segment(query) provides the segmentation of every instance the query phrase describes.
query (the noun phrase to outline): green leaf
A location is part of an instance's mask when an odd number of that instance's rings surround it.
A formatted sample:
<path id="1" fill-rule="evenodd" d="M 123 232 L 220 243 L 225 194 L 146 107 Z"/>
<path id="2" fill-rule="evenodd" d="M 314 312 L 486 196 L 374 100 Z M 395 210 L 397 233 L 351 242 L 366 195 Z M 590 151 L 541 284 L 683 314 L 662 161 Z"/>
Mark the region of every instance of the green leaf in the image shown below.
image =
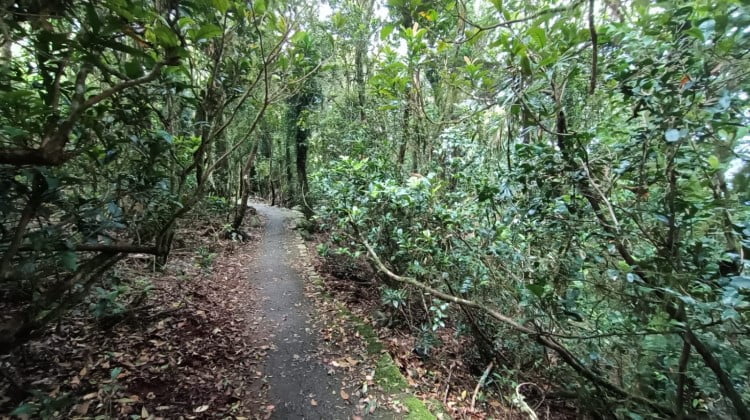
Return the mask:
<path id="1" fill-rule="evenodd" d="M 730 282 L 730 286 L 734 287 L 738 289 L 750 289 L 750 277 L 746 276 L 735 276 L 731 278 Z"/>
<path id="2" fill-rule="evenodd" d="M 544 294 L 545 288 L 544 284 L 528 284 L 527 283 L 526 288 L 530 291 L 536 296 L 541 298 Z"/>
<path id="3" fill-rule="evenodd" d="M 212 0 L 213 5 L 217 10 L 223 14 L 227 12 L 231 4 L 229 0 Z"/>
<path id="4" fill-rule="evenodd" d="M 125 74 L 130 78 L 133 79 L 141 77 L 144 73 L 143 68 L 140 62 L 135 60 L 131 60 L 124 63 Z"/>
<path id="5" fill-rule="evenodd" d="M 169 132 L 162 130 L 157 130 L 156 133 L 159 137 L 163 138 L 167 143 L 172 144 L 174 143 L 174 136 L 172 136 Z"/>
<path id="6" fill-rule="evenodd" d="M 692 36 L 698 40 L 704 43 L 705 39 L 703 32 L 699 29 L 701 28 L 693 27 L 686 31 L 686 33 Z"/>
<path id="7" fill-rule="evenodd" d="M 532 39 L 536 47 L 543 48 L 546 44 L 547 39 L 545 31 L 539 27 L 532 27 L 527 31 L 527 35 Z"/>
<path id="8" fill-rule="evenodd" d="M 98 42 L 104 47 L 110 48 L 114 50 L 123 52 L 134 56 L 149 57 L 143 50 L 121 43 L 110 40 L 102 40 Z M 148 40 L 153 42 L 156 41 L 154 34 L 152 30 L 148 30 L 146 35 Z"/>
<path id="9" fill-rule="evenodd" d="M 522 70 L 524 75 L 529 76 L 530 76 L 532 72 L 531 63 L 525 52 L 521 57 L 520 62 Z"/>
<path id="10" fill-rule="evenodd" d="M 101 27 L 101 22 L 98 15 L 94 5 L 88 2 L 87 1 L 85 8 L 86 16 L 88 23 L 91 27 L 93 33 L 95 34 L 99 32 Z"/>
<path id="11" fill-rule="evenodd" d="M 719 160 L 717 156 L 713 155 L 708 158 L 708 162 L 710 167 L 715 170 L 720 168 L 721 165 Z"/>
<path id="12" fill-rule="evenodd" d="M 63 251 L 60 256 L 63 266 L 67 269 L 71 271 L 75 271 L 78 266 L 77 256 L 75 252 L 71 251 Z"/>
<path id="13" fill-rule="evenodd" d="M 196 21 L 192 18 L 188 16 L 182 16 L 177 22 L 177 23 L 180 28 L 185 28 L 183 29 L 189 28 L 196 24 Z"/>
<path id="14" fill-rule="evenodd" d="M 337 29 L 342 29 L 346 23 L 346 18 L 339 12 L 337 12 L 331 16 L 331 24 L 332 22 L 334 28 Z"/>
<path id="15" fill-rule="evenodd" d="M 174 47 L 179 46 L 180 41 L 177 35 L 168 27 L 164 25 L 160 24 L 151 30 L 153 37 L 153 41 L 163 46 L 168 47 Z"/>
<path id="16" fill-rule="evenodd" d="M 632 273 L 627 273 L 626 278 L 626 279 L 629 283 L 638 282 L 642 281 L 640 277 L 636 274 L 631 272 Z"/>
<path id="17" fill-rule="evenodd" d="M 380 39 L 382 40 L 386 40 L 391 34 L 394 30 L 396 26 L 392 24 L 388 24 L 383 27 L 380 34 Z"/>
<path id="18" fill-rule="evenodd" d="M 114 201 L 110 201 L 107 205 L 107 210 L 108 212 L 113 218 L 118 219 L 122 217 L 122 210 Z"/>
<path id="19" fill-rule="evenodd" d="M 19 406 L 9 414 L 12 416 L 20 416 L 25 415 L 27 416 L 34 413 L 35 409 L 36 408 L 32 405 L 28 403 L 24 403 Z"/>
<path id="20" fill-rule="evenodd" d="M 194 32 L 193 37 L 194 41 L 208 40 L 223 35 L 223 29 L 217 25 L 211 23 L 202 25 L 199 29 Z"/>
<path id="21" fill-rule="evenodd" d="M 304 44 L 308 43 L 310 38 L 309 37 L 308 33 L 304 31 L 298 31 L 291 37 L 291 41 L 296 44 L 302 43 Z"/>
<path id="22" fill-rule="evenodd" d="M 733 308 L 726 308 L 722 313 L 721 317 L 722 321 L 732 319 L 739 319 L 739 313 Z"/>

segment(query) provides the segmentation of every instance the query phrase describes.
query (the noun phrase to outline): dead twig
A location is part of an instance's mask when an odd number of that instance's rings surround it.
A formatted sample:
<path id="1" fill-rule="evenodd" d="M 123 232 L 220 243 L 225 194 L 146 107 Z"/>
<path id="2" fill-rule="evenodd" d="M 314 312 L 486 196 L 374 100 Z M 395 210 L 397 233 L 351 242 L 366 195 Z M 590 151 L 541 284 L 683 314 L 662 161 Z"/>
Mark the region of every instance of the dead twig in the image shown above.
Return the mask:
<path id="1" fill-rule="evenodd" d="M 442 401 L 445 405 L 447 402 L 447 398 L 449 393 L 450 387 L 450 383 L 454 367 L 455 367 L 455 363 L 451 363 L 450 369 L 449 370 L 449 374 L 446 383 L 446 387 L 444 392 Z"/>
<path id="2" fill-rule="evenodd" d="M 471 406 L 472 413 L 475 409 L 476 398 L 480 389 L 483 385 L 494 366 L 494 361 L 491 361 L 484 371 L 474 390 L 472 397 Z"/>
<path id="3" fill-rule="evenodd" d="M 515 396 L 514 401 L 519 407 L 521 411 L 528 415 L 530 420 L 538 420 L 538 417 L 534 411 L 525 401 L 525 397 L 520 393 L 520 388 L 525 385 L 536 385 L 531 383 L 522 383 L 516 386 L 515 391 L 516 395 Z"/>

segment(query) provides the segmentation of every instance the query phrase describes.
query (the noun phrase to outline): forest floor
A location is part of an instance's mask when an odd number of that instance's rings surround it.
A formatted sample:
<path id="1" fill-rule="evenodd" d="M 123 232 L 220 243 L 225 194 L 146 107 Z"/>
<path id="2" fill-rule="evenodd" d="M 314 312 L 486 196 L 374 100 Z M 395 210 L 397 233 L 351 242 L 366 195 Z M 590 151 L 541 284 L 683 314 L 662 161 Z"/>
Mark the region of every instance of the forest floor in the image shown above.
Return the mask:
<path id="1" fill-rule="evenodd" d="M 322 273 L 322 287 L 332 300 L 343 306 L 361 323 L 372 329 L 378 340 L 385 345 L 382 351 L 391 357 L 394 364 L 403 375 L 409 390 L 421 400 L 433 403 L 431 408 L 440 407 L 435 412 L 444 412 L 446 417 L 457 419 L 524 419 L 529 418 L 499 399 L 497 394 L 477 384 L 485 366 L 480 365 L 475 354 L 470 350 L 475 347 L 465 336 L 461 337 L 453 326 L 447 326 L 434 333 L 428 330 L 420 332 L 420 326 L 414 315 L 420 316 L 421 308 L 389 309 L 382 304 L 379 290 L 382 286 L 378 280 L 378 276 L 365 261 L 332 254 L 323 257 L 314 251 L 314 247 L 327 242 L 326 234 L 318 234 L 307 244 L 315 256 L 314 261 L 317 272 Z M 430 336 L 433 341 L 424 354 L 419 354 L 417 349 L 426 347 L 425 336 Z"/>
<path id="2" fill-rule="evenodd" d="M 341 375 L 328 368 L 320 348 L 319 328 L 313 302 L 305 298 L 303 277 L 304 259 L 300 257 L 298 235 L 288 227 L 294 220 L 294 212 L 253 202 L 253 206 L 266 221 L 263 237 L 254 260 L 250 263 L 252 284 L 259 289 L 260 306 L 262 310 L 261 321 L 268 329 L 271 349 L 265 367 L 270 400 L 274 407 L 272 418 L 282 419 L 349 419 L 356 409 L 352 404 L 350 393 L 342 384 Z"/>
<path id="3" fill-rule="evenodd" d="M 457 419 L 529 419 L 529 412 L 521 409 L 517 401 L 522 398 L 541 420 L 580 418 L 575 406 L 568 400 L 548 397 L 552 388 L 545 378 L 512 366 L 483 362 L 470 338 L 471 334 L 461 333 L 461 327 L 450 322 L 435 332 L 424 326 L 429 316 L 429 297 L 422 297 L 422 304 L 397 309 L 383 304 L 381 297 L 384 286 L 380 275 L 362 258 L 353 258 L 332 252 L 333 245 L 325 231 L 307 237 L 307 243 L 316 272 L 320 273 L 320 291 L 357 320 L 355 325 L 344 325 L 347 330 L 369 329 L 383 346 L 382 352 L 389 355 L 395 367 L 401 372 L 411 394 L 426 403 L 433 413 L 444 413 L 445 417 Z M 328 249 L 328 252 L 319 253 L 317 248 Z M 504 360 L 505 354 L 498 357 Z"/>
<path id="4" fill-rule="evenodd" d="M 129 418 L 345 419 L 526 418 L 476 385 L 480 372 L 464 351 L 472 346 L 448 328 L 440 333 L 441 344 L 426 359 L 414 353 L 419 338 L 402 328 L 383 327 L 375 317 L 380 305 L 375 276 L 367 266 L 320 257 L 314 249 L 322 239 L 304 242 L 295 226 L 300 213 L 253 202 L 259 214 L 248 217 L 250 240 L 243 243 L 222 239 L 222 226 L 206 214 L 181 228 L 175 248 L 165 268 L 154 270 L 152 257 L 135 255 L 122 262 L 91 297 L 45 334 L 0 359 L 0 418 Z"/>
<path id="5" fill-rule="evenodd" d="M 379 360 L 366 352 L 367 340 L 357 332 L 342 330 L 337 312 L 309 281 L 310 269 L 307 251 L 298 233 L 292 230 L 297 213 L 256 203 L 259 214 L 248 218 L 250 240 L 243 243 L 223 239 L 222 225 L 207 213 L 193 219 L 177 232 L 174 249 L 165 268 L 155 271 L 152 256 L 134 255 L 121 262 L 91 295 L 41 337 L 32 340 L 9 355 L 0 356 L 0 418 L 141 419 L 203 418 L 282 419 L 435 418 L 430 416 L 414 417 L 415 413 L 425 414 L 423 405 L 406 394 L 381 392 L 375 377 Z"/>
<path id="6" fill-rule="evenodd" d="M 268 402 L 263 362 L 271 349 L 267 330 L 261 321 L 258 289 L 249 280 L 261 229 L 251 229 L 253 240 L 243 243 L 220 239 L 221 225 L 209 221 L 205 214 L 178 230 L 173 251 L 166 266 L 156 271 L 151 256 L 133 255 L 117 265 L 91 296 L 41 337 L 33 340 L 8 355 L 0 357 L 0 418 L 15 416 L 21 418 L 127 418 L 131 419 L 236 417 L 267 418 L 274 411 Z"/>

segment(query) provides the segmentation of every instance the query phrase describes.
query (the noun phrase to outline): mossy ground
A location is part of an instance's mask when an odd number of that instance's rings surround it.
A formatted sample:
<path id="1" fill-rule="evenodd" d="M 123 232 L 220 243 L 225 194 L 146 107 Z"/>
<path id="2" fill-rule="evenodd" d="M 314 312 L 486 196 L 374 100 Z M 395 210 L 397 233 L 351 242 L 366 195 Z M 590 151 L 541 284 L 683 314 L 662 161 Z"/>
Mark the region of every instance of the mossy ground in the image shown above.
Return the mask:
<path id="1" fill-rule="evenodd" d="M 408 383 L 388 353 L 384 353 L 378 361 L 375 372 L 375 377 L 376 381 L 384 391 L 391 393 L 403 391 L 408 388 Z"/>
<path id="2" fill-rule="evenodd" d="M 348 321 L 349 325 L 354 328 L 365 341 L 368 354 L 375 356 L 379 355 L 375 371 L 375 380 L 383 392 L 389 394 L 393 400 L 399 401 L 407 408 L 409 413 L 405 418 L 411 420 L 433 420 L 437 418 L 425 402 L 408 392 L 408 382 L 398 367 L 394 362 L 389 353 L 385 352 L 385 347 L 372 326 L 366 323 L 360 318 L 353 314 L 341 302 L 336 302 L 339 317 Z M 336 299 L 323 289 L 323 280 L 312 267 L 308 267 L 308 274 L 312 283 L 321 288 L 321 296 L 328 301 Z M 429 405 L 434 411 L 440 413 L 445 411 L 439 401 L 431 401 Z"/>
<path id="3" fill-rule="evenodd" d="M 378 337 L 374 329 L 341 305 L 339 314 L 351 323 L 366 342 L 368 353 L 372 355 L 380 354 L 375 371 L 375 380 L 383 392 L 390 394 L 393 399 L 399 401 L 407 408 L 409 413 L 405 418 L 409 420 L 433 420 L 437 418 L 423 401 L 414 395 L 408 392 L 408 382 L 395 363 L 389 353 L 383 351 L 385 347 Z M 434 411 L 443 412 L 442 404 L 437 401 L 433 401 Z"/>
<path id="4" fill-rule="evenodd" d="M 436 416 L 431 413 L 423 401 L 412 395 L 408 395 L 402 401 L 404 405 L 408 408 L 409 412 L 406 418 L 408 420 L 435 420 Z"/>

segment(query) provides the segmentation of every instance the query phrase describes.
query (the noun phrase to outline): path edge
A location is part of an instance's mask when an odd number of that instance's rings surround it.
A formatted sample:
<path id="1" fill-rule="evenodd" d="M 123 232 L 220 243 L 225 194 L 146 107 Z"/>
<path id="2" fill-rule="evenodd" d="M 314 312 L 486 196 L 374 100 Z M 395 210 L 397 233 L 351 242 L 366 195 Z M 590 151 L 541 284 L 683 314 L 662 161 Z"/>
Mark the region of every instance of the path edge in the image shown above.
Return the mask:
<path id="1" fill-rule="evenodd" d="M 295 239 L 301 262 L 304 278 L 318 288 L 323 299 L 333 304 L 337 310 L 336 316 L 349 322 L 365 340 L 368 354 L 374 357 L 378 356 L 375 374 L 375 379 L 381 390 L 385 393 L 400 401 L 409 411 L 406 420 L 436 420 L 444 418 L 447 412 L 441 402 L 436 400 L 429 400 L 427 403 L 409 390 L 408 381 L 393 360 L 390 354 L 385 350 L 386 346 L 379 338 L 373 327 L 354 314 L 343 304 L 325 290 L 324 280 L 314 267 L 308 246 L 300 231 L 305 222 L 304 216 L 296 210 L 291 228 L 294 232 Z"/>

